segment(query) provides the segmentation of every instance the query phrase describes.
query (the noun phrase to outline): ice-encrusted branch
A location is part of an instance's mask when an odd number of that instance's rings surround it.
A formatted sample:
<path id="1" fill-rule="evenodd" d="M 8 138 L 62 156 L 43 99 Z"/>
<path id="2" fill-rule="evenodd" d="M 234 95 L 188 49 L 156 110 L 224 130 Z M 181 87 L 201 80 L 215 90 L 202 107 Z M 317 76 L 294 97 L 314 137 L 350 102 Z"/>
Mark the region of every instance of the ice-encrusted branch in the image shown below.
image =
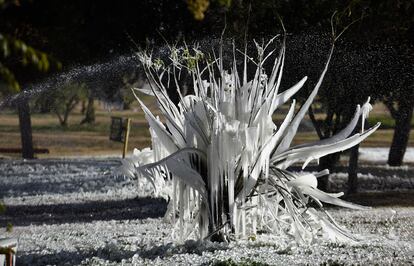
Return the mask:
<path id="1" fill-rule="evenodd" d="M 295 99 L 282 123 L 278 128 L 271 119 L 274 112 L 300 90 L 306 81 L 305 77 L 289 89 L 279 92 L 283 72 L 286 49 L 286 34 L 284 37 L 268 77 L 264 65 L 277 49 L 269 49 L 275 42 L 276 37 L 263 44 L 255 43 L 258 51 L 258 60 L 254 62 L 255 70 L 252 81 L 247 80 L 247 64 L 254 59 L 241 52 L 243 65 L 242 78 L 238 71 L 238 51 L 233 44 L 233 53 L 231 67 L 226 70 L 222 44 L 217 54 L 204 54 L 196 46 L 193 50 L 187 44 L 182 48 L 170 47 L 169 62 L 161 62 L 143 51 L 139 56 L 152 91 L 134 89 L 155 96 L 165 124 L 155 116 L 136 95 L 149 123 L 153 147 L 151 160 L 141 163 L 139 151 L 123 167 L 125 173 L 135 178 L 147 177 L 157 190 L 164 186 L 167 179 L 172 179 L 171 198 L 166 216 L 174 225 L 174 234 L 181 240 L 189 238 L 228 240 L 247 237 L 261 231 L 277 234 L 290 234 L 299 241 L 308 243 L 318 235 L 327 235 L 332 239 L 353 241 L 354 237 L 347 231 L 338 226 L 323 208 L 323 202 L 349 208 L 362 209 L 366 207 L 342 201 L 339 197 L 343 194 L 328 194 L 317 189 L 317 176 L 326 175 L 327 171 L 316 174 L 298 174 L 286 170 L 291 164 L 303 162 L 303 169 L 310 162 L 328 154 L 347 149 L 359 143 L 375 131 L 379 125 L 351 136 L 361 115 L 364 120 L 370 110 L 369 98 L 362 108 L 357 106 L 354 117 L 348 126 L 330 138 L 291 148 L 291 143 L 301 121 L 321 86 L 334 50 L 334 44 L 329 52 L 327 61 L 319 79 L 309 97 L 295 115 Z M 182 95 L 178 89 L 180 103 L 176 107 L 167 94 L 171 81 L 180 89 L 179 77 L 183 70 L 187 72 L 192 82 L 193 95 Z M 310 202 L 315 202 L 320 210 L 311 207 Z"/>

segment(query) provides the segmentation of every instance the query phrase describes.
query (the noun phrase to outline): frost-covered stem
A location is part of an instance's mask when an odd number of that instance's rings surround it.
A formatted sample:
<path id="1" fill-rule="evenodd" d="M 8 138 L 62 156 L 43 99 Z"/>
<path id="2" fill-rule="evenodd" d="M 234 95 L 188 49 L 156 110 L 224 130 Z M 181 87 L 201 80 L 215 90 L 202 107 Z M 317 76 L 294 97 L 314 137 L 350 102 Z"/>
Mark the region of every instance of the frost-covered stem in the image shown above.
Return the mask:
<path id="1" fill-rule="evenodd" d="M 257 64 L 246 53 L 246 45 L 243 55 L 243 78 L 238 77 L 236 51 L 233 43 L 233 60 L 229 74 L 225 69 L 222 42 L 217 56 L 213 50 L 214 61 L 201 63 L 190 52 L 189 48 L 185 43 L 185 49 L 172 48 L 170 59 L 173 64 L 155 64 L 147 54 L 141 55 L 152 92 L 156 99 L 168 125 L 163 125 L 138 98 L 151 127 L 151 134 L 154 144 L 154 161 L 143 165 L 139 163 L 127 164 L 125 170 L 135 178 L 144 175 L 156 188 L 160 178 L 166 174 L 173 177 L 172 202 L 169 208 L 173 223 L 177 222 L 176 230 L 182 240 L 189 237 L 207 238 L 220 241 L 236 238 L 243 238 L 265 229 L 274 233 L 291 231 L 298 241 L 309 243 L 314 236 L 313 232 L 331 223 L 307 205 L 313 201 L 322 208 L 322 202 L 358 209 L 363 207 L 338 200 L 339 194 L 327 194 L 317 189 L 318 182 L 315 175 L 290 173 L 284 169 L 297 162 L 304 162 L 303 168 L 311 161 L 353 146 L 372 134 L 378 126 L 349 137 L 361 112 L 358 107 L 355 117 L 345 129 L 334 136 L 310 144 L 291 147 L 291 143 L 300 123 L 316 95 L 329 66 L 334 46 L 332 45 L 327 61 L 319 79 L 312 92 L 295 116 L 295 100 L 280 127 L 275 126 L 272 120 L 272 114 L 304 85 L 306 77 L 284 92 L 278 93 L 284 67 L 286 35 L 268 80 L 263 64 L 275 50 L 267 54 L 267 48 L 273 41 L 257 46 L 259 57 Z M 181 95 L 179 81 L 182 70 L 188 72 L 193 82 L 194 95 Z M 166 93 L 171 78 L 178 90 L 180 101 L 177 108 Z M 247 63 L 254 63 L 256 68 L 253 80 L 247 81 Z M 344 233 L 334 225 L 328 229 L 343 237 Z M 166 72 L 168 76 L 166 85 L 163 76 Z M 369 111 L 368 104 L 364 110 Z"/>

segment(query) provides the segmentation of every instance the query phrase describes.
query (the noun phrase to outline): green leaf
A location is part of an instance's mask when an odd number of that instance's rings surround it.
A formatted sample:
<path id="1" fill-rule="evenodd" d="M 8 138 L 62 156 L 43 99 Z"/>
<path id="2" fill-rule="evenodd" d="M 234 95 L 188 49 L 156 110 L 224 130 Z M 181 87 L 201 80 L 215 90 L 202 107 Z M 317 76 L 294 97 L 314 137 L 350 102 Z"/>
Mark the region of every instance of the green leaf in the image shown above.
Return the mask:
<path id="1" fill-rule="evenodd" d="M 15 93 L 20 92 L 20 86 L 16 79 L 15 78 L 14 74 L 5 66 L 0 62 L 0 77 L 5 81 L 8 86 L 8 87 L 10 90 L 5 93 Z"/>
<path id="2" fill-rule="evenodd" d="M 7 222 L 6 231 L 8 232 L 12 232 L 13 230 L 13 225 L 9 222 L 8 224 Z"/>
<path id="3" fill-rule="evenodd" d="M 0 213 L 4 213 L 6 209 L 3 203 L 1 201 L 0 203 Z"/>

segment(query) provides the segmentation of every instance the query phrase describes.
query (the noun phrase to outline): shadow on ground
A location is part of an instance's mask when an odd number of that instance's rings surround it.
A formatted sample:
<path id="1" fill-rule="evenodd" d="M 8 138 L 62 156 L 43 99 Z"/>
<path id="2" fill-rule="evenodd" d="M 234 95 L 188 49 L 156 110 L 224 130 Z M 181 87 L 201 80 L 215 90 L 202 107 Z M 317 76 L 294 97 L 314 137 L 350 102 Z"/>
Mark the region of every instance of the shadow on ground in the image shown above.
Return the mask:
<path id="1" fill-rule="evenodd" d="M 71 265 L 77 265 L 95 257 L 102 259 L 109 262 L 121 263 L 123 259 L 127 260 L 132 258 L 136 253 L 142 258 L 150 260 L 184 254 L 197 254 L 201 257 L 204 252 L 213 252 L 217 250 L 224 250 L 228 249 L 228 245 L 209 242 L 203 245 L 196 241 L 190 240 L 183 243 L 185 244 L 176 245 L 170 242 L 162 245 L 156 245 L 150 248 L 139 249 L 135 251 L 131 251 L 121 248 L 115 244 L 110 243 L 103 247 L 96 249 L 84 250 L 80 250 L 76 252 L 68 251 L 63 250 L 55 253 L 46 254 L 23 252 L 18 253 L 17 259 L 20 263 L 19 265 Z"/>
<path id="2" fill-rule="evenodd" d="M 394 206 L 405 207 L 410 207 L 414 206 L 414 192 L 410 191 L 404 192 L 397 191 L 395 192 L 369 192 L 359 193 L 347 195 L 344 199 L 345 199 L 351 202 L 367 206 L 375 207 L 384 206 L 390 207 Z"/>
<path id="3" fill-rule="evenodd" d="M 58 224 L 67 223 L 90 222 L 99 220 L 103 221 L 114 220 L 137 219 L 154 218 L 162 217 L 165 213 L 167 208 L 167 201 L 161 198 L 148 198 L 140 198 L 110 201 L 101 201 L 82 203 L 76 203 L 49 205 L 23 206 L 18 206 L 8 205 L 5 213 L 0 218 L 0 227 L 10 222 L 15 226 L 26 226 L 32 224 Z"/>
<path id="4" fill-rule="evenodd" d="M 124 250 L 113 250 L 113 247 L 108 246 L 94 250 L 71 252 L 63 250 L 59 252 L 48 254 L 17 253 L 17 261 L 20 263 L 17 265 L 79 265 L 88 258 L 97 257 L 101 258 L 110 262 L 115 262 L 120 264 L 123 259 L 127 259 L 132 258 L 135 252 Z"/>

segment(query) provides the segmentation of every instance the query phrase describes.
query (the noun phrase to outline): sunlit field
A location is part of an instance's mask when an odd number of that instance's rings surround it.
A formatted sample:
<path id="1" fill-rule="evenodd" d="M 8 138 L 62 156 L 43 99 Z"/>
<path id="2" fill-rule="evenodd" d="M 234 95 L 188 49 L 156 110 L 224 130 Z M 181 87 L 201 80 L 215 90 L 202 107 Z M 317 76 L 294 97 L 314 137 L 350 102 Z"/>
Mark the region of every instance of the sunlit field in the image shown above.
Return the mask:
<path id="1" fill-rule="evenodd" d="M 115 116 L 128 117 L 132 119 L 130 138 L 128 147 L 130 152 L 135 148 L 141 149 L 150 146 L 150 135 L 148 129 L 148 125 L 141 110 L 137 105 L 133 105 L 132 110 L 121 111 L 113 110 L 109 111 L 102 103 L 96 103 L 96 122 L 92 124 L 79 125 L 84 116 L 78 107 L 69 117 L 68 127 L 60 126 L 57 116 L 52 113 L 46 114 L 32 114 L 33 139 L 35 148 L 48 149 L 49 154 L 37 154 L 36 157 L 41 158 L 68 156 L 120 156 L 122 153 L 123 144 L 118 142 L 109 141 L 109 136 L 111 116 Z M 391 142 L 393 133 L 392 125 L 392 119 L 385 109 L 382 105 L 376 105 L 369 118 L 369 123 L 382 122 L 383 126 L 364 141 L 361 145 L 363 147 L 389 147 Z M 19 127 L 17 113 L 10 111 L 0 113 L 0 148 L 21 148 Z M 311 121 L 307 119 L 305 128 L 297 134 L 293 141 L 294 145 L 317 140 L 318 137 L 312 127 Z M 19 158 L 20 154 L 0 153 L 1 157 Z M 151 109 L 156 110 L 155 105 L 151 98 L 147 98 L 147 104 Z M 414 137 L 411 133 L 408 146 L 414 146 Z M 277 123 L 284 115 L 274 115 L 274 119 Z"/>

